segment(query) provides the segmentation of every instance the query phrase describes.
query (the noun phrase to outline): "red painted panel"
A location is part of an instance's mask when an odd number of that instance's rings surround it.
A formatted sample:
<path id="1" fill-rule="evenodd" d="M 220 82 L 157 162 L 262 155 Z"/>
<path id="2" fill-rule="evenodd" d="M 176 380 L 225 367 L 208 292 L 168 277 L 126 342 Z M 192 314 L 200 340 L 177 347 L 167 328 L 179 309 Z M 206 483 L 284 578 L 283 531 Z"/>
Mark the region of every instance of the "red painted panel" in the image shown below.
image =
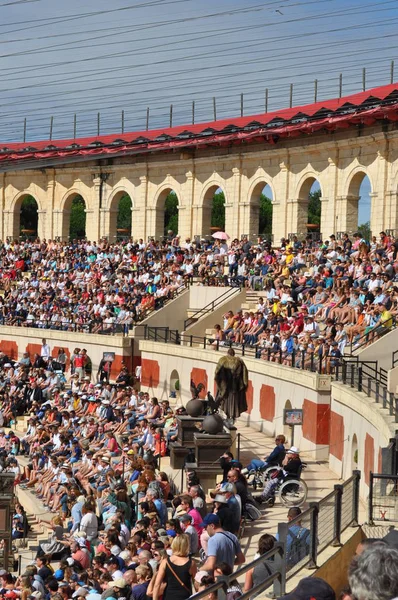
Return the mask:
<path id="1" fill-rule="evenodd" d="M 14 341 L 6 340 L 2 340 L 0 346 L 1 351 L 5 353 L 10 359 L 15 360 L 18 358 L 18 346 L 16 342 Z"/>
<path id="2" fill-rule="evenodd" d="M 275 392 L 273 387 L 268 385 L 263 384 L 260 391 L 260 414 L 263 419 L 272 422 L 275 416 Z"/>
<path id="3" fill-rule="evenodd" d="M 303 403 L 303 437 L 316 444 L 323 445 L 329 445 L 330 414 L 330 404 L 317 404 L 307 399 L 305 399 Z"/>
<path id="4" fill-rule="evenodd" d="M 374 472 L 374 460 L 375 456 L 374 441 L 373 437 L 367 433 L 365 438 L 364 457 L 364 469 L 365 483 L 369 486 L 370 478 L 370 471 Z"/>
<path id="5" fill-rule="evenodd" d="M 194 367 L 191 371 L 191 382 L 192 380 L 197 387 L 199 383 L 201 383 L 205 386 L 204 388 L 199 395 L 200 398 L 205 398 L 208 388 L 208 378 L 206 370 L 200 368 Z"/>
<path id="6" fill-rule="evenodd" d="M 26 351 L 27 353 L 28 351 L 30 360 L 33 362 L 35 352 L 36 353 L 40 355 L 41 353 L 41 344 L 29 343 L 26 347 Z"/>
<path id="7" fill-rule="evenodd" d="M 142 359 L 142 363 L 141 384 L 147 387 L 157 388 L 159 384 L 160 378 L 160 369 L 159 364 L 157 361 L 149 359 Z"/>
<path id="8" fill-rule="evenodd" d="M 330 453 L 338 459 L 342 461 L 344 453 L 344 420 L 342 416 L 338 414 L 331 410 L 330 419 Z"/>
<path id="9" fill-rule="evenodd" d="M 67 357 L 66 366 L 66 372 L 69 370 L 70 366 L 70 353 L 69 349 L 65 346 L 55 346 L 52 351 L 52 352 L 51 356 L 56 359 L 58 355 L 58 352 L 62 347 Z"/>
<path id="10" fill-rule="evenodd" d="M 250 415 L 251 414 L 253 407 L 253 402 L 254 392 L 253 385 L 251 380 L 248 381 L 248 386 L 246 394 L 246 399 L 248 408 L 247 411 Z"/>

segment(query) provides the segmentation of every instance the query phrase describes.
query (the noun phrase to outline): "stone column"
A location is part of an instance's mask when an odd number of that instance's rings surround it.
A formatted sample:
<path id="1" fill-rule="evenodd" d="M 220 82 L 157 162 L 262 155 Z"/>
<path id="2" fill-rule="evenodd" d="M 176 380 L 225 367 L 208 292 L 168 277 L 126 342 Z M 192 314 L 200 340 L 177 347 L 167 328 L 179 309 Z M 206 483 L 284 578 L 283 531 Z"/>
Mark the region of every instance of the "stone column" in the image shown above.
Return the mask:
<path id="1" fill-rule="evenodd" d="M 379 199 L 379 192 L 374 192 L 369 194 L 370 198 L 371 206 L 370 227 L 372 235 L 378 236 L 379 233 L 384 230 L 384 204 L 383 199 Z"/>
<path id="2" fill-rule="evenodd" d="M 192 214 L 193 212 L 192 208 L 193 204 L 194 190 L 195 179 L 192 171 L 186 171 L 186 182 L 181 187 L 180 195 L 184 200 L 184 205 L 179 205 L 178 232 L 182 240 L 184 240 L 189 237 L 190 239 L 194 235 L 193 230 Z"/>
<path id="3" fill-rule="evenodd" d="M 338 229 L 335 231 L 345 232 L 351 235 L 357 231 L 358 227 L 358 205 L 360 196 L 348 195 L 346 196 L 337 196 L 336 201 L 336 221 Z"/>
<path id="4" fill-rule="evenodd" d="M 55 175 L 53 175 L 52 178 L 47 181 L 47 204 L 50 208 L 49 214 L 47 218 L 47 227 L 45 232 L 45 236 L 48 239 L 53 239 L 54 235 L 54 208 L 55 186 Z M 38 230 L 40 231 L 41 226 L 40 225 L 40 218 L 39 216 Z"/>
<path id="5" fill-rule="evenodd" d="M 137 190 L 134 206 L 132 209 L 132 235 L 135 240 L 142 239 L 146 242 L 147 241 L 147 237 L 150 233 L 148 226 L 148 220 L 149 216 L 147 210 L 148 177 L 145 175 L 140 177 L 140 184 Z"/>
<path id="6" fill-rule="evenodd" d="M 398 229 L 398 195 L 396 191 L 387 191 L 385 197 L 385 203 L 386 207 L 385 214 L 385 230 L 392 230 L 396 236 Z"/>
<path id="7" fill-rule="evenodd" d="M 275 245 L 279 243 L 280 239 L 287 236 L 289 232 L 295 232 L 297 227 L 293 207 L 291 204 L 294 200 L 289 200 L 290 182 L 289 157 L 286 155 L 286 159 L 279 164 L 280 170 L 274 179 L 273 183 L 275 196 L 272 202 L 273 213 L 272 218 L 272 232 Z"/>
<path id="8" fill-rule="evenodd" d="M 240 238 L 242 233 L 249 233 L 244 231 L 239 218 L 241 195 L 241 172 L 240 168 L 234 167 L 232 170 L 233 176 L 230 185 L 227 184 L 225 210 L 225 231 L 230 235 L 231 239 Z"/>
<path id="9" fill-rule="evenodd" d="M 46 235 L 47 229 L 48 229 L 47 216 L 47 210 L 39 210 L 37 211 L 38 215 L 38 236 L 41 240 L 48 237 L 51 240 L 50 236 Z M 48 219 L 50 222 L 51 218 L 51 215 L 48 215 Z"/>
<path id="10" fill-rule="evenodd" d="M 308 202 L 303 202 L 296 198 L 294 199 L 289 199 L 287 202 L 287 230 L 285 236 L 286 237 L 292 234 L 297 234 L 301 240 L 305 236 L 307 232 L 308 214 Z"/>
<path id="11" fill-rule="evenodd" d="M 94 176 L 93 181 L 93 186 L 91 190 L 91 200 L 85 211 L 86 215 L 86 235 L 87 239 L 91 241 L 98 240 L 100 237 L 100 207 L 99 203 L 101 182 L 101 178 L 99 174 Z"/>

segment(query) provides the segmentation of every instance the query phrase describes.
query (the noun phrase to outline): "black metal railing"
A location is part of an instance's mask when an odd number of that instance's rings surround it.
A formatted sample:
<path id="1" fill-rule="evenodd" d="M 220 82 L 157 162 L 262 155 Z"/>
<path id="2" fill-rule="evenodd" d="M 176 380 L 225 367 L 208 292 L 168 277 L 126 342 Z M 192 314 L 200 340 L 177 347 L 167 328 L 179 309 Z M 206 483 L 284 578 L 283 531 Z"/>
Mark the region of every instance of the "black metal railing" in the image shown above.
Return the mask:
<path id="1" fill-rule="evenodd" d="M 283 351 L 280 349 L 276 351 L 269 348 L 264 348 L 257 346 L 243 345 L 237 346 L 233 346 L 235 353 L 244 357 L 254 358 L 271 362 L 284 366 L 301 370 L 328 374 L 334 372 L 337 365 L 340 365 L 342 361 L 329 356 L 318 355 L 317 353 L 301 350 L 294 350 L 290 352 Z M 204 349 L 210 348 L 217 351 L 226 350 L 233 345 L 228 342 L 223 342 L 207 336 L 197 336 L 186 333 L 181 334 L 176 330 L 171 330 L 166 327 L 149 327 L 143 326 L 143 339 Z M 140 333 L 137 337 L 142 337 Z"/>
<path id="2" fill-rule="evenodd" d="M 395 368 L 397 366 L 398 362 L 398 350 L 394 350 L 392 354 L 392 368 Z"/>
<path id="3" fill-rule="evenodd" d="M 201 318 L 213 312 L 219 306 L 232 297 L 241 292 L 241 287 L 239 286 L 237 287 L 228 287 L 226 291 L 217 298 L 200 309 L 197 309 L 188 319 L 184 320 L 184 331 L 190 326 Z"/>
<path id="4" fill-rule="evenodd" d="M 124 336 L 128 336 L 130 331 L 142 321 L 148 317 L 154 312 L 163 308 L 166 304 L 179 296 L 189 288 L 189 282 L 184 282 L 181 286 L 170 292 L 167 296 L 156 298 L 153 306 L 138 312 L 131 322 L 116 322 L 110 323 L 102 322 L 98 323 L 92 319 L 85 322 L 71 322 L 68 320 L 61 320 L 53 321 L 53 319 L 28 321 L 21 317 L 15 317 L 11 319 L 4 316 L 0 316 L 0 326 L 12 326 L 36 329 L 50 330 L 90 334 L 107 335 L 115 335 L 120 334 Z"/>
<path id="5" fill-rule="evenodd" d="M 389 391 L 383 374 L 371 367 L 363 361 L 355 361 L 343 360 L 342 364 L 336 367 L 334 374 L 335 380 L 342 383 L 350 386 L 359 392 L 363 392 L 369 397 L 374 399 L 376 403 L 380 404 L 382 408 L 388 410 L 390 416 L 394 417 L 396 424 L 398 421 L 398 399 L 393 392 Z"/>
<path id="6" fill-rule="evenodd" d="M 336 484 L 332 492 L 318 502 L 312 502 L 308 509 L 287 523 L 278 523 L 278 540 L 283 542 L 286 552 L 286 570 L 288 579 L 296 574 L 303 567 L 316 568 L 318 555 L 329 546 L 341 546 L 341 535 L 349 526 L 358 526 L 360 471 L 353 471 L 352 476 L 342 484 Z"/>
<path id="7" fill-rule="evenodd" d="M 354 337 L 351 342 L 349 347 L 351 355 L 366 347 L 372 341 L 372 331 L 369 332 L 359 337 Z M 391 317 L 392 322 L 391 327 L 387 328 L 381 332 L 384 335 L 388 333 L 397 327 L 397 319 L 393 314 Z M 377 335 L 376 339 L 380 339 L 380 331 L 381 324 L 379 323 L 375 325 L 374 330 L 378 329 Z"/>
<path id="8" fill-rule="evenodd" d="M 274 565 L 274 573 L 272 574 L 259 584 L 251 588 L 251 590 L 242 594 L 239 598 L 241 600 L 247 600 L 253 596 L 258 594 L 270 587 L 273 583 L 273 591 L 275 598 L 285 594 L 286 582 L 286 564 L 284 558 L 284 545 L 278 542 L 273 548 L 250 563 L 238 569 L 230 575 L 218 578 L 216 582 L 202 591 L 191 596 L 189 600 L 200 600 L 207 597 L 210 594 L 222 590 L 226 593 L 230 584 L 235 580 L 239 578 L 258 565 L 264 563 L 268 560 L 273 560 Z"/>
<path id="9" fill-rule="evenodd" d="M 389 522 L 396 521 L 398 512 L 398 475 L 376 474 L 370 471 L 368 510 L 368 521 L 371 526 L 378 522 Z"/>

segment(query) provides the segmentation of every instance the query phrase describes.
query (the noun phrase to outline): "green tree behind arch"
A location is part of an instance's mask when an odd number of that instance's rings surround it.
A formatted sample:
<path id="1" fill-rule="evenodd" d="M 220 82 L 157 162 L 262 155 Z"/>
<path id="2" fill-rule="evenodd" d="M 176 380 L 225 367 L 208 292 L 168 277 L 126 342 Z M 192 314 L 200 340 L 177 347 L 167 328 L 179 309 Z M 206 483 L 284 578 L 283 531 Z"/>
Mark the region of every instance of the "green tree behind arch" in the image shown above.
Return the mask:
<path id="1" fill-rule="evenodd" d="M 70 219 L 70 226 L 69 233 L 70 239 L 81 239 L 86 237 L 86 214 L 85 210 L 86 206 L 83 198 L 79 194 L 73 198 L 71 206 Z"/>

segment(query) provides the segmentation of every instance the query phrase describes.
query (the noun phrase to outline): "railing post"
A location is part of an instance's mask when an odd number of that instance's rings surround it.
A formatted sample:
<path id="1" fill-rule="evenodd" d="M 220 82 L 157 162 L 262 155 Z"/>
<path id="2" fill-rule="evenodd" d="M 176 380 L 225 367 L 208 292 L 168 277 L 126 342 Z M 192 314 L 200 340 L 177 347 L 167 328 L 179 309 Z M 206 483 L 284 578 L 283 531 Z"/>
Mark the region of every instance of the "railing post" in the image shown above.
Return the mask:
<path id="1" fill-rule="evenodd" d="M 154 340 L 156 343 L 157 339 L 157 335 L 158 331 L 156 326 L 154 329 L 155 331 Z"/>
<path id="2" fill-rule="evenodd" d="M 368 503 L 368 521 L 369 525 L 374 525 L 373 516 L 373 494 L 374 476 L 373 472 L 370 472 L 369 490 Z"/>
<path id="3" fill-rule="evenodd" d="M 296 353 L 295 355 L 295 351 L 293 348 L 292 355 L 292 368 L 295 368 L 295 359 Z"/>
<path id="4" fill-rule="evenodd" d="M 398 398 L 394 396 L 394 400 L 395 414 L 395 421 L 397 424 L 398 420 Z"/>
<path id="5" fill-rule="evenodd" d="M 337 484 L 333 487 L 336 493 L 335 500 L 334 525 L 334 539 L 332 543 L 333 546 L 341 546 L 341 534 L 342 512 L 342 501 L 344 488 L 342 484 Z"/>
<path id="6" fill-rule="evenodd" d="M 347 378 L 347 365 L 346 361 L 343 360 L 342 369 L 342 378 L 343 384 L 346 384 Z"/>
<path id="7" fill-rule="evenodd" d="M 351 363 L 351 372 L 350 381 L 350 385 L 353 389 L 354 385 L 354 364 Z"/>
<path id="8" fill-rule="evenodd" d="M 279 364 L 282 364 L 282 349 L 280 349 L 279 352 Z"/>
<path id="9" fill-rule="evenodd" d="M 353 472 L 354 479 L 353 496 L 353 505 L 352 509 L 353 519 L 352 525 L 356 527 L 359 523 L 359 505 L 360 489 L 360 485 L 361 471 L 355 469 Z"/>
<path id="10" fill-rule="evenodd" d="M 242 356 L 245 356 L 245 344 L 242 344 L 242 350 L 241 348 Z"/>
<path id="11" fill-rule="evenodd" d="M 383 408 L 386 408 L 387 406 L 387 388 L 383 388 Z"/>
<path id="12" fill-rule="evenodd" d="M 216 345 L 216 350 L 219 351 L 219 339 L 217 339 L 216 342 L 217 342 Z"/>
<path id="13" fill-rule="evenodd" d="M 318 525 L 319 507 L 319 503 L 315 502 L 311 502 L 310 507 L 312 510 L 310 517 L 310 534 L 311 532 L 310 541 L 309 564 L 309 568 L 317 569 L 317 556 L 318 534 Z"/>
<path id="14" fill-rule="evenodd" d="M 190 347 L 194 346 L 193 345 L 193 337 L 194 336 L 190 335 Z"/>
<path id="15" fill-rule="evenodd" d="M 394 414 L 394 395 L 392 392 L 388 392 L 389 398 L 389 412 L 390 416 L 393 416 Z"/>
<path id="16" fill-rule="evenodd" d="M 362 390 L 362 367 L 359 367 L 358 370 L 358 392 L 361 392 Z"/>
<path id="17" fill-rule="evenodd" d="M 301 369 L 304 370 L 305 360 L 305 352 L 306 351 L 302 350 L 302 360 Z"/>
<path id="18" fill-rule="evenodd" d="M 274 557 L 275 566 L 275 570 L 280 573 L 280 580 L 279 578 L 274 581 L 273 588 L 273 596 L 278 598 L 285 595 L 286 585 L 286 554 L 285 556 L 286 543 L 281 542 L 279 537 L 279 542 L 282 546 L 279 551 Z M 278 524 L 278 536 L 279 534 L 279 528 L 280 524 Z M 286 524 L 282 524 L 283 525 L 288 525 Z"/>

